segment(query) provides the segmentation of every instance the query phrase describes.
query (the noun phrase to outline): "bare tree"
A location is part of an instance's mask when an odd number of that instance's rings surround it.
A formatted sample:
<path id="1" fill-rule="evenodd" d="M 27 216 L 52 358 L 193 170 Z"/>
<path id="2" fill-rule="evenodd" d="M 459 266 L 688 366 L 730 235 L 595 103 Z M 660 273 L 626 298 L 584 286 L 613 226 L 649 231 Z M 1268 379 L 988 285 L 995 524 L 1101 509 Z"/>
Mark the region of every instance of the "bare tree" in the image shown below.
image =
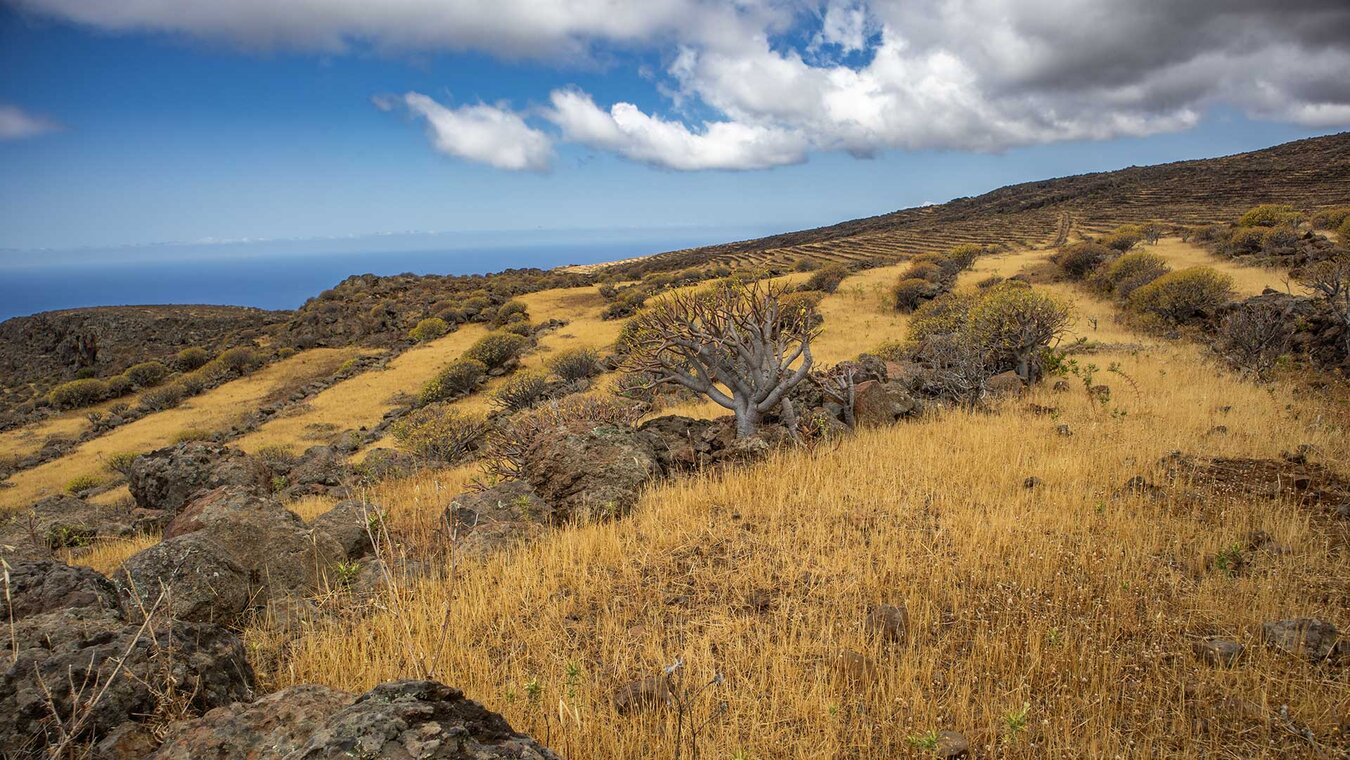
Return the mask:
<path id="1" fill-rule="evenodd" d="M 1336 257 L 1316 263 L 1304 269 L 1299 278 L 1300 282 L 1315 293 L 1330 306 L 1332 312 L 1342 329 L 1342 336 L 1347 352 L 1350 353 L 1350 253 L 1342 253 Z"/>
<path id="2" fill-rule="evenodd" d="M 755 282 L 747 284 L 722 284 L 696 291 L 677 291 L 661 297 L 635 318 L 636 336 L 625 366 L 628 371 L 651 373 L 655 383 L 676 383 L 706 396 L 735 413 L 738 437 L 754 436 L 765 414 L 782 405 L 781 417 L 795 430 L 795 414 L 786 394 L 808 375 L 813 365 L 810 343 L 819 331 L 813 305 L 798 302 L 788 307 L 780 299 L 785 290 L 778 286 Z"/>

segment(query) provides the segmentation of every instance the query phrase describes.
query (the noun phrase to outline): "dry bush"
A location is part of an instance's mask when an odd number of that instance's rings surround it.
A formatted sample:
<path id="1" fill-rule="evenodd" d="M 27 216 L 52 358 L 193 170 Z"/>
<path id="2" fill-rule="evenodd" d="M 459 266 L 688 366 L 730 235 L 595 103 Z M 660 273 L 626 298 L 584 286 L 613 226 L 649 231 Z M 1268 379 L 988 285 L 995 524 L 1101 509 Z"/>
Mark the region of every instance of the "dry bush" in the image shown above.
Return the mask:
<path id="1" fill-rule="evenodd" d="M 483 458 L 485 470 L 491 475 L 506 479 L 520 478 L 527 454 L 543 436 L 580 434 L 601 427 L 629 427 L 640 418 L 640 410 L 628 400 L 593 394 L 573 394 L 555 401 L 550 401 L 532 409 L 513 415 L 487 437 Z"/>
<path id="2" fill-rule="evenodd" d="M 262 364 L 262 359 L 252 348 L 241 346 L 223 351 L 216 359 L 224 368 L 235 374 L 240 375 L 246 374 Z"/>
<path id="3" fill-rule="evenodd" d="M 493 404 L 498 408 L 509 413 L 522 411 L 530 408 L 547 398 L 552 388 L 548 376 L 541 372 L 530 371 L 518 373 L 506 379 L 493 395 Z"/>
<path id="4" fill-rule="evenodd" d="M 448 400 L 473 392 L 487 375 L 488 369 L 487 365 L 480 361 L 466 357 L 457 360 L 444 367 L 430 380 L 425 384 L 420 393 L 419 400 L 424 404 Z"/>
<path id="5" fill-rule="evenodd" d="M 1231 277 L 1206 267 L 1195 267 L 1168 273 L 1133 291 L 1128 300 L 1130 307 L 1142 313 L 1152 315 L 1175 325 L 1184 324 L 1212 314 L 1231 299 L 1233 291 L 1233 281 Z"/>
<path id="6" fill-rule="evenodd" d="M 1297 230 L 1291 225 L 1278 225 L 1267 230 L 1262 237 L 1262 250 L 1267 253 L 1274 253 L 1292 248 L 1298 243 L 1300 236 Z"/>
<path id="7" fill-rule="evenodd" d="M 1085 279 L 1099 267 L 1116 255 L 1113 250 L 1099 243 L 1093 242 L 1081 242 L 1069 246 L 1061 250 L 1051 257 L 1052 261 L 1059 265 L 1071 278 L 1079 280 Z"/>
<path id="8" fill-rule="evenodd" d="M 804 291 L 818 291 L 824 293 L 834 293 L 842 282 L 849 274 L 849 269 L 844 264 L 832 263 L 815 270 L 807 280 L 799 288 Z"/>
<path id="9" fill-rule="evenodd" d="M 1123 253 L 1128 251 L 1144 238 L 1144 231 L 1139 225 L 1121 225 L 1111 232 L 1103 236 L 1099 241 L 1104 247 Z"/>
<path id="10" fill-rule="evenodd" d="M 391 433 L 403 448 L 424 458 L 448 464 L 454 464 L 463 460 L 477 449 L 491 428 L 489 421 L 483 417 L 461 413 L 448 406 L 439 404 L 421 408 L 398 420 L 391 428 Z"/>
<path id="11" fill-rule="evenodd" d="M 1350 206 L 1338 206 L 1319 210 L 1311 215 L 1309 220 L 1314 229 L 1336 230 L 1350 218 Z"/>
<path id="12" fill-rule="evenodd" d="M 557 376 L 567 382 L 574 382 L 594 377 L 602 372 L 600 355 L 594 350 L 588 347 L 577 347 L 562 351 L 549 358 L 545 365 Z"/>
<path id="13" fill-rule="evenodd" d="M 140 395 L 138 406 L 142 411 L 151 412 L 163 411 L 180 405 L 188 395 L 182 385 L 176 383 L 149 390 Z"/>
<path id="14" fill-rule="evenodd" d="M 1289 353 L 1295 328 L 1294 319 L 1288 308 L 1275 302 L 1259 299 L 1236 305 L 1220 322 L 1214 342 L 1214 350 L 1234 367 L 1251 372 L 1261 378 L 1267 377 L 1281 359 Z"/>
<path id="15" fill-rule="evenodd" d="M 211 359 L 210 355 L 205 349 L 198 347 L 189 347 L 181 350 L 174 356 L 173 363 L 175 368 L 181 372 L 190 372 L 203 366 Z"/>
<path id="16" fill-rule="evenodd" d="M 498 327 L 517 322 L 528 321 L 528 311 L 525 303 L 517 300 L 510 300 L 498 306 L 492 321 L 494 325 Z"/>
<path id="17" fill-rule="evenodd" d="M 1263 250 L 1265 239 L 1265 232 L 1264 228 L 1238 227 L 1232 230 L 1223 247 L 1223 251 L 1230 255 L 1242 255 L 1259 253 Z"/>
<path id="18" fill-rule="evenodd" d="M 938 288 L 930 281 L 918 278 L 902 278 L 892 289 L 892 302 L 897 310 L 906 313 L 913 312 L 938 294 Z"/>
<path id="19" fill-rule="evenodd" d="M 1299 281 L 1310 290 L 1328 307 L 1335 320 L 1339 323 L 1347 355 L 1350 355 L 1350 253 L 1342 252 L 1335 257 L 1313 264 L 1299 272 Z"/>
<path id="20" fill-rule="evenodd" d="M 108 455 L 105 460 L 105 468 L 110 472 L 125 477 L 129 475 L 131 467 L 136 458 L 140 456 L 144 452 L 132 451 L 120 451 Z"/>

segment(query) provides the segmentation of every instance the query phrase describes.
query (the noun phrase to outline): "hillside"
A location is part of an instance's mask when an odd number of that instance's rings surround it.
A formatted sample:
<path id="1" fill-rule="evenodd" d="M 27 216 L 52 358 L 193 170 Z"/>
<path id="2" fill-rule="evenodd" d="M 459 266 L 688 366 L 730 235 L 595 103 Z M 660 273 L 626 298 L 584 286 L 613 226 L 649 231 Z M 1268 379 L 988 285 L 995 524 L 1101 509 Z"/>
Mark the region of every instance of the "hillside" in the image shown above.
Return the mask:
<path id="1" fill-rule="evenodd" d="M 909 209 L 809 230 L 708 247 L 670 252 L 613 268 L 616 276 L 652 271 L 664 271 L 711 263 L 739 266 L 758 264 L 769 258 L 809 258 L 849 262 L 896 259 L 909 255 L 942 250 L 963 243 L 1024 246 L 1059 243 L 1075 232 L 1095 233 L 1125 223 L 1160 220 L 1175 224 L 1198 225 L 1232 218 L 1245 209 L 1263 203 L 1288 203 L 1304 209 L 1350 203 L 1350 132 L 1224 157 L 1179 162 L 1031 182 L 1004 187 L 974 198 L 959 198 L 943 204 Z"/>
<path id="2" fill-rule="evenodd" d="M 80 743 L 163 760 L 209 756 L 328 756 L 439 757 L 464 747 L 498 758 L 616 758 L 1338 758 L 1350 750 L 1350 331 L 1330 302 L 1298 284 L 1306 269 L 1350 260 L 1350 134 L 1236 156 L 1018 185 L 968 199 L 754 241 L 660 255 L 591 273 L 518 271 L 480 278 L 355 276 L 294 311 L 197 337 L 249 344 L 86 407 L 41 410 L 0 436 L 0 541 L 15 664 L 0 674 L 0 755 L 29 756 L 75 727 Z M 752 328 L 804 330 L 816 368 L 746 436 L 710 399 L 632 373 L 660 299 L 701 293 L 792 304 Z M 46 685 L 79 671 L 109 695 L 101 704 Z M 1034 331 L 1032 370 L 1020 375 L 1007 345 Z M 1238 223 L 1253 203 L 1273 200 L 1297 207 L 1264 209 L 1270 225 Z M 1052 321 L 1054 330 L 1011 330 L 996 315 Z M 1122 221 L 1158 221 L 1157 239 L 1113 230 Z M 902 282 L 930 289 L 915 312 L 900 302 Z M 404 679 L 432 679 L 461 690 L 470 703 Z M 156 394 L 192 381 L 195 391 L 161 405 Z M 801 266 L 801 258 L 852 263 L 849 267 Z M 1309 213 L 1342 204 L 1333 221 Z"/>

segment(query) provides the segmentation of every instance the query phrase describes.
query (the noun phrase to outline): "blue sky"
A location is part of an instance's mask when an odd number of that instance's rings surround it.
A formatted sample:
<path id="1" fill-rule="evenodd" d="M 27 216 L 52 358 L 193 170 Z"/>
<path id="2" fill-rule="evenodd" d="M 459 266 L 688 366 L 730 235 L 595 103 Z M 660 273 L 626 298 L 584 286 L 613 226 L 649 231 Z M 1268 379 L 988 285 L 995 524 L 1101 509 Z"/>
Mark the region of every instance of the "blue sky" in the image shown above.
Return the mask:
<path id="1" fill-rule="evenodd" d="M 1229 28 L 1189 35 L 1206 60 L 1165 47 L 1144 58 L 1110 40 L 1076 40 L 1100 71 L 1086 73 L 1068 49 L 1037 56 L 1044 30 L 1033 25 L 1000 56 L 958 42 L 948 9 L 918 19 L 883 3 L 755 4 L 735 9 L 699 0 L 661 0 L 665 15 L 611 23 L 602 13 L 557 26 L 498 28 L 493 15 L 473 16 L 473 3 L 397 0 L 406 17 L 368 17 L 344 0 L 307 0 L 314 17 L 277 19 L 262 2 L 239 2 L 238 15 L 223 21 L 199 0 L 140 3 L 141 16 L 115 16 L 92 0 L 0 0 L 0 248 L 25 249 L 132 245 L 152 242 L 325 237 L 404 231 L 502 231 L 689 228 L 795 229 L 978 193 L 1017 181 L 1243 151 L 1344 128 L 1350 120 L 1346 39 L 1323 39 L 1287 18 L 1269 34 L 1271 45 L 1301 51 L 1301 69 L 1258 64 L 1262 50 L 1228 48 Z M 1140 35 L 1139 24 L 1176 24 L 1160 3 L 1155 16 L 1121 19 L 1121 35 Z M 1322 25 L 1346 23 L 1331 2 L 1319 10 Z M 453 30 L 441 33 L 425 20 L 448 14 Z M 526 0 L 503 2 L 533 19 Z M 1264 86 L 1246 87 L 1244 65 Z M 1259 14 L 1223 23 L 1267 23 Z M 1007 60 L 1036 62 L 1011 73 Z"/>

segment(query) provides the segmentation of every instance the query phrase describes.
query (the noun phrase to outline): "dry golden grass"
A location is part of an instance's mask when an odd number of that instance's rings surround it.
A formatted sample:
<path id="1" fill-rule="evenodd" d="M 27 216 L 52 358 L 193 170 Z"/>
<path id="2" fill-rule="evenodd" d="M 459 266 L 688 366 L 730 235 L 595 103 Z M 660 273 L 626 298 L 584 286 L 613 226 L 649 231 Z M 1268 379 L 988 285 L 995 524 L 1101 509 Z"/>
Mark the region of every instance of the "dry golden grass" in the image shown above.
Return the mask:
<path id="1" fill-rule="evenodd" d="M 1241 297 L 1260 294 L 1267 287 L 1282 291 L 1287 290 L 1288 270 L 1272 267 L 1268 268 L 1244 266 L 1214 254 L 1200 246 L 1183 242 L 1178 238 L 1163 238 L 1155 245 L 1140 248 L 1163 256 L 1174 269 L 1194 267 L 1208 267 L 1224 273 L 1233 278 L 1235 292 Z M 1294 285 L 1296 292 L 1303 292 L 1299 286 Z"/>
<path id="2" fill-rule="evenodd" d="M 1290 504 L 1183 494 L 1160 504 L 1113 494 L 1123 482 L 1171 450 L 1264 457 L 1310 442 L 1327 461 L 1350 461 L 1350 440 L 1312 400 L 1292 397 L 1289 388 L 1246 385 L 1204 361 L 1192 346 L 1166 346 L 1145 353 L 1109 355 L 1140 385 L 1137 397 L 1117 375 L 1103 376 L 1117 391 L 1106 409 L 1079 393 L 1036 393 L 1029 400 L 1061 409 L 1056 418 L 1031 416 L 1017 401 L 995 413 L 953 412 L 858 435 L 817 451 L 784 452 L 749 469 L 671 482 L 651 490 L 628 520 L 562 530 L 532 546 L 459 567 L 455 581 L 423 582 L 392 612 L 305 632 L 263 677 L 269 687 L 314 681 L 359 691 L 438 659 L 435 677 L 457 686 L 570 757 L 669 757 L 674 727 L 670 714 L 617 717 L 608 700 L 614 687 L 683 657 L 695 682 L 726 676 L 700 706 L 700 719 L 724 699 L 727 712 L 711 721 L 701 748 L 708 757 L 893 757 L 917 754 L 909 739 L 943 728 L 964 731 L 980 753 L 1008 757 L 1311 756 L 1277 716 L 1283 704 L 1292 719 L 1326 741 L 1350 707 L 1350 684 L 1332 673 L 1268 652 L 1259 643 L 1260 623 L 1273 618 L 1315 616 L 1350 626 L 1343 530 Z M 903 603 L 911 612 L 912 643 L 890 650 L 866 639 L 861 622 L 869 604 Z M 437 519 L 454 487 L 412 479 L 381 495 L 390 510 Z M 1233 578 L 1209 567 L 1211 558 L 1259 528 L 1290 549 L 1286 554 L 1253 554 L 1251 569 Z M 1189 654 L 1192 640 L 1207 633 L 1228 635 L 1249 646 L 1248 659 L 1231 671 L 1204 667 Z M 840 651 L 859 652 L 871 662 L 855 681 L 831 664 Z M 1011 738 L 1006 718 L 1026 706 L 1026 729 Z M 540 700 L 527 699 L 525 685 L 533 679 L 544 687 Z M 768 609 L 746 602 L 755 592 L 767 593 Z M 1045 480 L 1035 491 L 1022 487 L 1029 474 Z M 1059 423 L 1072 425 L 1073 438 L 1054 435 Z M 1225 437 L 1208 434 L 1217 422 L 1229 427 Z"/>
<path id="3" fill-rule="evenodd" d="M 67 551 L 63 559 L 73 565 L 89 567 L 105 575 L 110 575 L 118 569 L 124 561 L 133 555 L 160 542 L 160 537 L 156 534 L 143 534 L 132 537 L 99 540 L 86 547 Z"/>
<path id="4" fill-rule="evenodd" d="M 820 311 L 825 320 L 822 334 L 812 345 L 813 354 L 817 362 L 822 366 L 853 358 L 876 348 L 882 343 L 902 338 L 905 333 L 908 316 L 894 309 L 890 290 L 908 264 L 902 264 L 865 270 L 847 277 L 835 293 L 825 296 L 820 303 Z"/>
<path id="5" fill-rule="evenodd" d="M 355 349 L 313 349 L 272 364 L 249 375 L 227 383 L 186 401 L 179 407 L 149 415 L 84 443 L 63 457 L 15 474 L 9 480 L 15 487 L 0 490 L 0 510 L 21 508 L 46 495 L 57 492 L 73 477 L 86 474 L 104 475 L 107 457 L 125 451 L 143 452 L 169 445 L 184 430 L 216 430 L 233 424 L 239 417 L 256 409 L 262 399 L 277 388 L 330 374 L 340 362 L 355 354 Z"/>
<path id="6" fill-rule="evenodd" d="M 365 372 L 328 388 L 288 414 L 280 415 L 237 441 L 236 445 L 250 453 L 266 447 L 279 446 L 301 451 L 311 446 L 327 443 L 332 435 L 343 430 L 378 424 L 385 413 L 399 405 L 395 399 L 401 394 L 415 394 L 442 366 L 456 358 L 488 330 L 482 325 L 466 325 L 443 337 L 408 350 L 391 360 L 386 369 Z"/>

